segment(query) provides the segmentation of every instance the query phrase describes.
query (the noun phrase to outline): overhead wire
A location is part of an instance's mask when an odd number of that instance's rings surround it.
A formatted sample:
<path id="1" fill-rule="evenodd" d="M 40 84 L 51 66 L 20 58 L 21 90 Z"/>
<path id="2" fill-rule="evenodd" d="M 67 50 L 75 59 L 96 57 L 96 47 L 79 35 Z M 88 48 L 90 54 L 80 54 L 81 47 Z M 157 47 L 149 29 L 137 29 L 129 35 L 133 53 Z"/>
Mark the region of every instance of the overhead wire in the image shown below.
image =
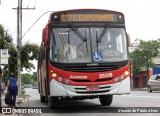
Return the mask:
<path id="1" fill-rule="evenodd" d="M 23 24 L 27 24 L 27 26 L 28 26 L 28 24 L 30 24 L 31 21 L 34 13 L 34 10 L 32 10 L 30 17 L 27 23 L 23 23 Z M 31 2 L 29 2 L 29 0 L 28 1 L 27 9 L 30 5 Z M 34 9 L 36 5 L 36 0 L 34 1 Z M 27 14 L 28 10 L 26 10 L 26 14 Z M 27 28 L 28 28 L 28 27 Z"/>
<path id="2" fill-rule="evenodd" d="M 48 11 L 44 13 L 34 22 L 26 32 L 22 35 L 21 39 L 28 33 L 35 24 L 39 21 L 42 16 L 50 12 L 56 12 L 54 11 Z"/>

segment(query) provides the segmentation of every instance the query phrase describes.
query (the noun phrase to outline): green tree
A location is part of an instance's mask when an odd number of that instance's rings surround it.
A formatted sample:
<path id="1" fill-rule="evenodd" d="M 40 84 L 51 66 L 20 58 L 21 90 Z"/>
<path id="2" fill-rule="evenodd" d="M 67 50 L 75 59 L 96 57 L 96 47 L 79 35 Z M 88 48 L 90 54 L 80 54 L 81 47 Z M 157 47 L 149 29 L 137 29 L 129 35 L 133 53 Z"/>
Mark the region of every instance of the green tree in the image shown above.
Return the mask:
<path id="1" fill-rule="evenodd" d="M 33 72 L 33 78 L 34 82 L 37 82 L 37 72 Z"/>
<path id="2" fill-rule="evenodd" d="M 13 40 L 11 36 L 9 35 L 7 31 L 6 32 L 1 24 L 0 26 L 0 49 L 8 49 L 9 51 L 10 58 L 9 56 L 8 64 L 6 65 L 4 65 L 4 69 L 3 74 L 4 72 L 4 77 L 8 77 L 11 71 L 12 72 L 16 75 L 17 75 L 17 53 L 16 48 L 13 44 L 12 40 Z M 27 43 L 23 45 L 21 49 L 21 71 L 24 67 L 27 71 L 31 71 L 32 68 L 35 68 L 34 64 L 33 64 L 30 62 L 29 61 L 33 60 L 38 58 L 39 46 L 35 44 L 34 44 Z M 7 78 L 3 78 L 3 81 L 7 80 L 5 79 Z"/>
<path id="3" fill-rule="evenodd" d="M 10 45 L 11 43 L 12 45 L 12 38 L 11 37 L 6 30 L 5 31 L 2 25 L 0 25 L 0 49 L 7 49 Z"/>
<path id="4" fill-rule="evenodd" d="M 21 77 L 22 84 L 32 84 L 33 82 L 33 76 L 31 74 L 25 73 L 27 74 L 22 74 Z"/>
<path id="5" fill-rule="evenodd" d="M 23 46 L 22 45 L 21 54 L 21 60 L 22 64 L 21 67 L 26 69 L 27 71 L 31 71 L 32 67 L 34 69 L 35 68 L 34 64 L 33 64 L 30 62 L 28 61 L 31 61 L 35 59 L 37 60 L 38 58 L 39 53 L 38 55 L 39 51 L 39 46 L 35 44 L 31 44 L 27 43 Z"/>
<path id="6" fill-rule="evenodd" d="M 0 49 L 8 49 L 9 51 L 9 55 L 13 48 L 12 45 L 12 38 L 8 33 L 6 30 L 5 31 L 2 25 L 0 25 Z M 3 71 L 3 73 L 4 77 L 7 77 L 10 71 L 9 66 L 10 63 L 6 65 L 4 65 L 4 70 L 6 71 Z M 7 78 L 3 78 L 3 80 L 1 81 L 6 82 L 6 80 Z"/>
<path id="7" fill-rule="evenodd" d="M 152 68 L 156 66 L 157 65 L 153 62 L 153 58 L 157 57 L 160 52 L 159 50 L 160 48 L 160 39 L 156 40 L 152 40 L 146 41 L 140 40 L 140 42 L 138 46 L 136 48 L 130 55 L 131 60 L 133 69 L 133 74 L 135 75 L 140 72 L 140 68 L 143 67 L 147 70 L 147 77 L 149 77 L 149 68 Z"/>
<path id="8" fill-rule="evenodd" d="M 34 64 L 29 61 L 31 61 L 38 58 L 39 46 L 35 44 L 31 44 L 27 43 L 26 44 L 22 46 L 21 51 L 21 70 L 22 72 L 24 67 L 26 71 L 27 70 L 28 72 L 35 68 Z M 17 73 L 17 52 L 15 48 L 14 47 L 10 47 L 9 53 L 11 57 L 9 59 L 9 68 L 10 72 L 15 72 L 16 75 Z"/>

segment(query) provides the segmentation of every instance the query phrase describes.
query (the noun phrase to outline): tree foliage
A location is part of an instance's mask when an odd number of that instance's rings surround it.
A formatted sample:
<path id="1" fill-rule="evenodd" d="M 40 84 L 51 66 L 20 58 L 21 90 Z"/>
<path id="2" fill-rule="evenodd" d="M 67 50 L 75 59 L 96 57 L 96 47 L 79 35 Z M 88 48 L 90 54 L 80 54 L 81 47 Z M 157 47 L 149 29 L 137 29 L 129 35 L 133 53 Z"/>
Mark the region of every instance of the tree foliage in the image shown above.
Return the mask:
<path id="1" fill-rule="evenodd" d="M 12 43 L 12 39 L 10 35 L 8 34 L 6 30 L 5 31 L 2 25 L 0 25 L 0 49 L 7 49 L 10 45 Z"/>
<path id="2" fill-rule="evenodd" d="M 9 76 L 9 73 L 12 72 L 15 74 L 17 74 L 17 55 L 16 46 L 14 46 L 12 37 L 9 35 L 7 31 L 6 32 L 1 24 L 0 26 L 0 49 L 8 49 L 10 57 L 9 56 L 8 64 L 6 65 L 4 65 L 4 72 L 3 72 L 5 77 Z M 23 45 L 20 52 L 21 58 L 21 71 L 24 67 L 27 71 L 31 71 L 32 68 L 35 68 L 34 64 L 33 64 L 30 62 L 28 62 L 38 58 L 39 46 L 35 44 L 34 44 L 27 43 Z"/>
<path id="3" fill-rule="evenodd" d="M 140 40 L 140 43 L 139 44 L 134 51 L 130 54 L 130 58 L 131 58 L 133 74 L 135 74 L 135 75 L 139 73 L 140 72 L 140 68 L 144 67 L 147 71 L 148 73 L 149 68 L 152 68 L 156 66 L 157 65 L 153 62 L 153 58 L 157 57 L 159 55 L 160 51 L 159 52 L 160 46 L 160 39 L 156 40 L 152 40 L 146 41 Z"/>
<path id="4" fill-rule="evenodd" d="M 30 62 L 28 61 L 31 61 L 35 59 L 37 60 L 38 59 L 39 47 L 39 46 L 35 44 L 31 44 L 27 43 L 22 47 L 21 52 L 21 56 L 22 68 L 24 68 L 28 71 L 31 71 L 32 67 L 34 69 L 35 68 L 34 64 L 33 64 Z"/>
<path id="5" fill-rule="evenodd" d="M 34 82 L 37 82 L 37 72 L 33 72 L 33 78 Z"/>
<path id="6" fill-rule="evenodd" d="M 33 76 L 31 74 L 25 73 L 27 74 L 22 74 L 21 80 L 22 84 L 32 84 L 33 82 Z"/>
<path id="7" fill-rule="evenodd" d="M 9 51 L 9 55 L 12 50 L 13 49 L 14 49 L 12 46 L 12 38 L 8 33 L 6 30 L 5 31 L 2 25 L 0 25 L 0 49 L 8 49 Z M 4 70 L 6 71 L 3 72 L 4 76 L 8 76 L 10 72 L 9 68 L 10 62 L 10 58 L 9 60 L 9 64 L 5 65 L 4 66 Z M 6 78 L 3 78 L 3 80 L 6 80 Z"/>

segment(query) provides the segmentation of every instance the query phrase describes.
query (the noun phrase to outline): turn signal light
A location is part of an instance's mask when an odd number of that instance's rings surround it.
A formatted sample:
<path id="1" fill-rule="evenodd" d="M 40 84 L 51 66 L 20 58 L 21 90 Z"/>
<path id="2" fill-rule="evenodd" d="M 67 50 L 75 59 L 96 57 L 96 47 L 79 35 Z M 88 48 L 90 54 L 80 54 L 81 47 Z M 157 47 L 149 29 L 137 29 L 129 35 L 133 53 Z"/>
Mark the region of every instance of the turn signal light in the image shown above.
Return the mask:
<path id="1" fill-rule="evenodd" d="M 57 75 L 58 74 L 54 73 L 51 69 L 50 72 L 53 78 L 57 77 Z"/>

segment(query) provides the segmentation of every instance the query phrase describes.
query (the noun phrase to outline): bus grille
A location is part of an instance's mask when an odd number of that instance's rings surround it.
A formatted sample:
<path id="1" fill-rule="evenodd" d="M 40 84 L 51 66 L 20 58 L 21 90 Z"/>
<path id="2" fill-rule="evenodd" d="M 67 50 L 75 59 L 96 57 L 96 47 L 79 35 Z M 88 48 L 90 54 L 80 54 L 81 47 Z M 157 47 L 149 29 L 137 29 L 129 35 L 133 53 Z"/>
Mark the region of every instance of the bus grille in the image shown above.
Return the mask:
<path id="1" fill-rule="evenodd" d="M 128 64 L 128 60 L 125 61 L 115 62 L 99 63 L 96 64 L 92 63 L 60 63 L 52 62 L 52 65 L 57 68 L 65 71 L 76 72 L 102 72 L 116 70 L 125 66 Z"/>
<path id="2" fill-rule="evenodd" d="M 64 70 L 74 72 L 101 72 L 115 70 L 120 68 L 122 66 L 118 66 L 116 65 L 114 66 L 93 66 L 95 67 L 91 66 L 72 66 L 74 67 L 71 66 L 67 67 L 67 66 L 62 69 Z"/>

